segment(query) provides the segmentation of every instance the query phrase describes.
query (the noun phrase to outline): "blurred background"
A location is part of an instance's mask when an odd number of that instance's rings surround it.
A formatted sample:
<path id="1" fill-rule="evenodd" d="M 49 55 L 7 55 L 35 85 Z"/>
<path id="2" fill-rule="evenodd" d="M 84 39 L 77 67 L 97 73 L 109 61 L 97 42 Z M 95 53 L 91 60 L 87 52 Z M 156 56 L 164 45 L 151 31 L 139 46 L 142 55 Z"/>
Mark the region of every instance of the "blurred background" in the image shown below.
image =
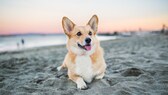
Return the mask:
<path id="1" fill-rule="evenodd" d="M 138 34 L 147 33 L 153 31 L 159 31 L 167 29 L 168 21 L 168 0 L 68 0 L 11 0 L 0 0 L 0 51 L 13 50 L 19 49 L 37 47 L 42 46 L 55 45 L 66 44 L 66 38 L 64 34 L 63 36 L 63 31 L 61 21 L 63 16 L 67 16 L 69 18 L 78 25 L 85 25 L 91 17 L 94 14 L 98 15 L 99 19 L 99 28 L 98 26 L 99 33 L 98 37 L 100 40 L 117 39 L 117 35 L 131 36 L 133 34 Z"/>

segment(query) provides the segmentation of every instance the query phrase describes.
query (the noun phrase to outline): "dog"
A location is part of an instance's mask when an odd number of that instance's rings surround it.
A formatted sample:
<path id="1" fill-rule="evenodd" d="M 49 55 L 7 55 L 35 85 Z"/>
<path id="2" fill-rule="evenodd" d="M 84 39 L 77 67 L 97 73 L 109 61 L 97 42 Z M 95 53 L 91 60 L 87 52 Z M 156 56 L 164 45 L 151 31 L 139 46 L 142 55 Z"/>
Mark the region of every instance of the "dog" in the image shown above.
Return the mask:
<path id="1" fill-rule="evenodd" d="M 68 70 L 68 75 L 69 79 L 76 83 L 78 89 L 82 89 L 83 90 L 88 88 L 86 84 L 87 83 L 91 83 L 93 79 L 101 79 L 104 77 L 106 68 L 106 64 L 103 56 L 104 54 L 103 49 L 101 48 L 99 40 L 96 37 L 96 35 L 98 27 L 98 17 L 95 15 L 93 15 L 89 21 L 85 26 L 78 26 L 74 24 L 71 20 L 66 17 L 63 17 L 62 20 L 62 25 L 64 32 L 67 36 L 67 42 L 66 46 L 68 50 L 68 52 L 66 55 L 62 65 L 56 68 L 59 71 L 64 68 L 67 68 Z"/>

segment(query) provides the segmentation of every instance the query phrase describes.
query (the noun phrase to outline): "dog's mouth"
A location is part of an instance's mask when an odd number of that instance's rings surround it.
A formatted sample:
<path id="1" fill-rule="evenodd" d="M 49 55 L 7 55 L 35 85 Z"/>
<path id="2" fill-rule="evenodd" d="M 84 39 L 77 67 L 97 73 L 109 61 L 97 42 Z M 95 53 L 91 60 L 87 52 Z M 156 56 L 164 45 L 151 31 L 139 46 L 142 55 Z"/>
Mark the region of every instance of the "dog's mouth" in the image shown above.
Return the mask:
<path id="1" fill-rule="evenodd" d="M 79 47 L 87 51 L 91 50 L 91 44 L 87 44 L 82 46 L 82 45 L 78 43 L 78 47 Z"/>

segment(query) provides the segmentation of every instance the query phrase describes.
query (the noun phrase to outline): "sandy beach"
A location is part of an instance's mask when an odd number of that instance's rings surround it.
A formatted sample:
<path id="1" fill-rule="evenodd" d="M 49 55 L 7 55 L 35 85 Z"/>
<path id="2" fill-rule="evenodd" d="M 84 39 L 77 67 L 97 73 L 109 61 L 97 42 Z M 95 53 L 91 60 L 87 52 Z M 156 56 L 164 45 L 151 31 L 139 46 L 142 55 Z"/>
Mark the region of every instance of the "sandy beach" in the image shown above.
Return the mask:
<path id="1" fill-rule="evenodd" d="M 146 35 L 127 37 L 121 38 L 116 40 L 102 41 L 100 45 L 104 48 L 105 54 L 105 60 L 107 64 L 107 68 L 105 77 L 101 80 L 95 80 L 91 83 L 87 85 L 90 87 L 86 90 L 80 90 L 76 88 L 76 84 L 69 80 L 67 76 L 66 69 L 58 72 L 55 68 L 62 64 L 64 57 L 67 52 L 65 45 L 59 46 L 55 46 L 38 48 L 26 50 L 12 52 L 8 52 L 0 53 L 0 95 L 168 95 L 168 36 L 160 34 L 146 34 Z"/>

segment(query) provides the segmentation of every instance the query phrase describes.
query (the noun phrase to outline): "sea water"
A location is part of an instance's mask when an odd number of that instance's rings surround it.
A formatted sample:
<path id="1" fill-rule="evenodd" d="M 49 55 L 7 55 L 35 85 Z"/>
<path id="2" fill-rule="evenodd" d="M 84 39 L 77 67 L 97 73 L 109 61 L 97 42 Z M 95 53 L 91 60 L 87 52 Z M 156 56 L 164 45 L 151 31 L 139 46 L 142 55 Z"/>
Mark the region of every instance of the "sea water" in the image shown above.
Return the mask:
<path id="1" fill-rule="evenodd" d="M 48 34 L 30 34 L 28 35 L 20 35 L 4 36 L 0 36 L 0 52 L 9 51 L 21 50 L 24 49 L 37 47 L 50 46 L 58 45 L 62 45 L 66 44 L 67 39 L 65 35 L 63 34 L 52 34 L 54 35 Z M 116 36 L 97 36 L 97 38 L 101 41 L 105 40 L 116 39 Z"/>

